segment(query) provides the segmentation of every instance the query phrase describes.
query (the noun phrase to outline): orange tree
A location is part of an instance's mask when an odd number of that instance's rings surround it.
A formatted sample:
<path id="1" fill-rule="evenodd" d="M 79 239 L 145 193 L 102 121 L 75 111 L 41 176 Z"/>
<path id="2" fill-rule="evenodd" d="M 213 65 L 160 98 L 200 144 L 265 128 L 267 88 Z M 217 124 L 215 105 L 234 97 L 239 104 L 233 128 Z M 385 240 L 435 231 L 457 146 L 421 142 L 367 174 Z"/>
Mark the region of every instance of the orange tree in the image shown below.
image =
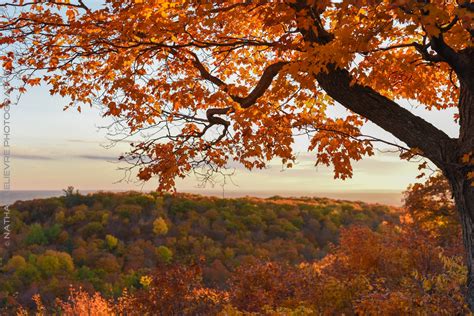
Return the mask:
<path id="1" fill-rule="evenodd" d="M 413 222 L 416 227 L 429 234 L 432 238 L 436 239 L 445 247 L 450 247 L 455 249 L 455 245 L 460 247 L 460 226 L 450 187 L 445 177 L 441 173 L 437 173 L 430 177 L 423 183 L 416 183 L 410 186 L 404 194 L 404 205 Z M 460 249 L 456 249 L 458 254 Z"/>
<path id="2" fill-rule="evenodd" d="M 334 166 L 335 177 L 345 178 L 352 175 L 351 161 L 373 154 L 373 142 L 382 140 L 361 134 L 360 127 L 369 120 L 392 134 L 405 144 L 401 149 L 427 158 L 443 171 L 453 189 L 456 205 L 461 216 L 468 263 L 468 303 L 474 307 L 474 191 L 471 185 L 474 163 L 474 50 L 472 46 L 474 5 L 468 0 L 369 0 L 194 1 L 130 0 L 13 0 L 0 3 L 3 12 L 0 26 L 5 88 L 7 92 L 20 91 L 43 82 L 51 87 L 51 93 L 67 96 L 78 110 L 84 104 L 101 103 L 105 116 L 112 116 L 128 135 L 146 131 L 147 137 L 131 148 L 129 155 L 123 158 L 138 168 L 138 175 L 143 181 L 157 175 L 160 190 L 172 190 L 176 179 L 196 170 L 207 179 L 234 160 L 250 169 L 263 168 L 268 160 L 278 158 L 289 168 L 295 159 L 293 145 L 296 135 L 304 134 L 310 137 L 308 150 L 315 152 L 316 163 Z M 428 109 L 458 108 L 459 137 L 454 139 L 399 104 L 400 99 L 413 100 Z M 336 101 L 349 110 L 344 116 L 333 118 L 327 111 Z"/>

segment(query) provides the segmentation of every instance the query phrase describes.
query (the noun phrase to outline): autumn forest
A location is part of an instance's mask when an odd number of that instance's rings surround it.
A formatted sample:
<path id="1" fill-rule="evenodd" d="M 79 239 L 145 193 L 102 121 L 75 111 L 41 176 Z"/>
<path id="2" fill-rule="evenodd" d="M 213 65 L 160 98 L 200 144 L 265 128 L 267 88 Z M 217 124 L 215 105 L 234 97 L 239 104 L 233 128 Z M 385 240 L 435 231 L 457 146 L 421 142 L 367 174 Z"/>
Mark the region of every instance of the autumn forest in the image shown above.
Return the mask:
<path id="1" fill-rule="evenodd" d="M 7 315 L 470 315 L 474 308 L 474 3 L 469 0 L 254 0 L 205 1 L 187 0 L 0 0 L 0 52 L 3 123 L 3 193 L 22 188 L 41 190 L 86 181 L 95 193 L 84 194 L 70 186 L 59 197 L 1 202 L 4 222 L 0 259 L 0 313 Z M 221 198 L 190 194 L 184 185 L 190 181 L 200 188 L 234 185 L 234 179 L 245 173 L 248 187 L 272 189 L 278 181 L 286 193 L 258 199 L 239 192 L 239 198 Z M 399 207 L 353 200 L 313 197 L 330 181 L 335 191 L 393 188 L 404 201 Z M 114 163 L 127 190 L 104 190 L 116 184 L 105 170 L 104 160 Z M 98 132 L 91 134 L 91 112 L 102 122 Z M 61 119 L 51 119 L 52 108 L 63 110 Z M 153 185 L 153 190 L 132 190 L 132 185 Z M 84 145 L 100 143 L 98 135 L 109 144 L 100 148 Z M 295 173 L 269 173 L 275 166 Z M 307 187 L 314 196 L 297 193 Z M 412 169 L 395 168 L 411 162 Z"/>
<path id="2" fill-rule="evenodd" d="M 401 208 L 319 198 L 222 199 L 190 195 L 166 195 L 133 193 L 101 193 L 82 195 L 69 188 L 62 197 L 19 202 L 12 204 L 14 240 L 2 269 L 0 292 L 2 310 L 6 313 L 26 313 L 33 310 L 79 315 L 99 315 L 128 313 L 132 315 L 236 315 L 267 314 L 290 315 L 335 314 L 373 314 L 398 315 L 406 313 L 450 315 L 468 312 L 463 297 L 462 287 L 465 282 L 460 229 L 446 180 L 439 175 L 431 178 L 425 183 L 412 186 L 405 194 L 405 206 Z"/>

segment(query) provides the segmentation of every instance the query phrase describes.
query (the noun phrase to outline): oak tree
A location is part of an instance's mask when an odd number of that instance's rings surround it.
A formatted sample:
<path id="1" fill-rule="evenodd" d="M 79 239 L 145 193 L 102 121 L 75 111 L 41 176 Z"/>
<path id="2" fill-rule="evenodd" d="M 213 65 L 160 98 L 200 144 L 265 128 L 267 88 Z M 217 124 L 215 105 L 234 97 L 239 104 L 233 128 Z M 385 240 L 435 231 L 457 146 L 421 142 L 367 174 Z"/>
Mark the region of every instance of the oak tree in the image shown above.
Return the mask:
<path id="1" fill-rule="evenodd" d="M 426 157 L 442 171 L 450 183 L 462 224 L 468 267 L 468 303 L 474 308 L 474 190 L 471 184 L 474 177 L 474 50 L 472 45 L 474 5 L 468 0 L 342 0 L 220 1 L 104 0 L 99 2 L 82 0 L 11 0 L 0 4 L 3 10 L 0 24 L 2 55 L 6 91 L 13 94 L 42 83 L 49 85 L 51 93 L 66 96 L 72 101 L 67 106 L 80 108 L 85 104 L 102 104 L 105 116 L 115 117 L 118 126 L 131 135 L 146 133 L 146 138 L 132 147 L 129 155 L 122 158 L 137 167 L 139 178 L 146 181 L 157 175 L 160 190 L 172 190 L 176 179 L 194 171 L 208 178 L 234 161 L 250 169 L 263 168 L 270 159 L 279 158 L 286 167 L 291 167 L 295 159 L 293 148 L 295 137 L 304 134 L 310 137 L 308 150 L 314 152 L 316 163 L 334 166 L 335 177 L 344 178 L 352 175 L 351 161 L 373 154 L 373 143 L 383 140 L 361 134 L 361 127 L 369 120 L 401 140 L 406 154 Z M 411 100 L 428 109 L 458 108 L 459 137 L 452 138 L 440 129 L 414 114 L 400 103 L 402 99 Z M 327 111 L 337 102 L 349 111 L 336 119 Z"/>

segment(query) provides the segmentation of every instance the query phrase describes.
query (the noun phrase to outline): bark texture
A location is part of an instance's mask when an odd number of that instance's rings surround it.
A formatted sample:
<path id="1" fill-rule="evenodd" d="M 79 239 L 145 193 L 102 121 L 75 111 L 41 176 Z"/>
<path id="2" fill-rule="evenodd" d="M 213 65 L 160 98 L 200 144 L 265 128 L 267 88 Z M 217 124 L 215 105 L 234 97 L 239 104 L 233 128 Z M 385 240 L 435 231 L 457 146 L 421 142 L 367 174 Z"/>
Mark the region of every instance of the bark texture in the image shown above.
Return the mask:
<path id="1" fill-rule="evenodd" d="M 351 85 L 352 78 L 347 70 L 337 69 L 331 66 L 329 72 L 325 73 L 318 73 L 317 80 L 320 86 L 334 99 L 350 110 L 368 119 L 392 134 L 404 142 L 411 148 L 418 148 L 431 160 L 435 162 L 443 162 L 444 148 L 455 142 L 443 132 L 428 122 L 400 106 L 395 102 L 383 96 L 369 87 L 362 86 L 356 83 Z"/>
<path id="2" fill-rule="evenodd" d="M 466 263 L 468 270 L 466 300 L 471 310 L 474 310 L 474 220 L 472 214 L 474 210 L 473 208 L 474 198 L 474 190 L 467 179 L 465 174 L 451 171 L 444 171 L 451 185 L 462 228 L 464 246 L 466 251 Z"/>

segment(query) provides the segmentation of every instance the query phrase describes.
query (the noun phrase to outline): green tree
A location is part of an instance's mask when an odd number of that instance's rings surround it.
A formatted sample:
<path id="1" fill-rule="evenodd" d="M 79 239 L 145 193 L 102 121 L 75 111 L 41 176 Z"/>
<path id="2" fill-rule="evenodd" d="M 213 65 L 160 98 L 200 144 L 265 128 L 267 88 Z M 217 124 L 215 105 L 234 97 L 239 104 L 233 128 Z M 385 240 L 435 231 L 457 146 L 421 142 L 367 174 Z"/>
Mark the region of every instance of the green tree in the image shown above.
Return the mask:
<path id="1" fill-rule="evenodd" d="M 11 258 L 9 259 L 5 267 L 6 270 L 9 271 L 13 271 L 24 268 L 27 264 L 25 258 L 19 255 L 15 255 Z"/>
<path id="2" fill-rule="evenodd" d="M 37 267 L 33 264 L 31 263 L 27 263 L 26 265 L 21 267 L 17 270 L 14 272 L 23 283 L 24 284 L 30 284 L 33 282 L 41 280 L 41 273 Z"/>
<path id="3" fill-rule="evenodd" d="M 168 247 L 162 245 L 156 248 L 156 253 L 159 261 L 163 263 L 170 263 L 173 257 L 173 253 L 172 252 Z"/>
<path id="4" fill-rule="evenodd" d="M 37 244 L 39 245 L 46 244 L 48 240 L 45 234 L 45 232 L 41 225 L 37 223 L 36 223 L 30 226 L 29 232 L 25 240 L 28 245 Z"/>
<path id="5" fill-rule="evenodd" d="M 73 261 L 71 257 L 68 253 L 51 250 L 47 250 L 45 253 L 37 257 L 36 265 L 44 277 L 50 277 L 58 273 L 72 273 L 74 270 L 74 265 Z"/>
<path id="6" fill-rule="evenodd" d="M 55 224 L 50 227 L 44 230 L 45 237 L 47 238 L 48 242 L 52 243 L 53 242 L 56 240 L 61 232 L 61 225 L 57 224 Z"/>

